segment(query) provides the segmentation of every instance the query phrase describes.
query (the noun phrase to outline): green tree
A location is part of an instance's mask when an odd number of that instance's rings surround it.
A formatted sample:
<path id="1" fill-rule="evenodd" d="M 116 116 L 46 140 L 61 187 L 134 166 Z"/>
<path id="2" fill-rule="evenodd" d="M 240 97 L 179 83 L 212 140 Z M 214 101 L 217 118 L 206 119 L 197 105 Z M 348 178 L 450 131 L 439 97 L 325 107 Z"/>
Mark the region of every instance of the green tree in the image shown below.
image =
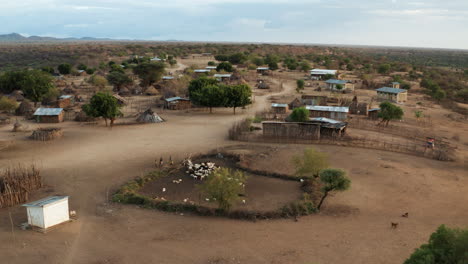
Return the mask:
<path id="1" fill-rule="evenodd" d="M 55 72 L 54 68 L 49 66 L 45 66 L 41 68 L 41 70 L 50 74 L 54 74 Z"/>
<path id="2" fill-rule="evenodd" d="M 389 73 L 391 66 L 390 64 L 381 64 L 380 66 L 379 64 L 378 70 L 377 68 L 378 73 L 382 74 L 386 74 Z"/>
<path id="3" fill-rule="evenodd" d="M 239 201 L 240 197 L 239 195 L 243 194 L 245 190 L 245 184 L 248 177 L 241 171 L 233 171 L 227 168 L 220 168 L 215 170 L 212 174 L 208 176 L 206 181 L 199 186 L 201 194 L 210 200 L 210 202 L 214 202 L 218 203 L 218 208 L 224 211 L 228 211 L 235 203 Z"/>
<path id="4" fill-rule="evenodd" d="M 86 71 L 88 67 L 87 66 L 83 64 L 79 64 L 77 67 L 78 70 L 82 70 Z"/>
<path id="5" fill-rule="evenodd" d="M 237 53 L 233 54 L 228 57 L 228 61 L 233 64 L 241 64 L 247 61 L 247 56 L 245 54 L 241 53 Z"/>
<path id="6" fill-rule="evenodd" d="M 58 67 L 58 69 L 59 73 L 65 75 L 70 74 L 72 70 L 72 66 L 69 64 L 67 63 L 63 63 L 65 64 L 60 64 Z"/>
<path id="7" fill-rule="evenodd" d="M 423 117 L 423 112 L 419 110 L 418 110 L 414 112 L 416 118 L 419 119 L 422 117 Z"/>
<path id="8" fill-rule="evenodd" d="M 351 184 L 351 180 L 346 176 L 346 172 L 340 169 L 334 169 L 331 168 L 320 171 L 319 176 L 320 180 L 322 184 L 322 188 L 323 194 L 317 207 L 319 211 L 325 199 L 331 191 L 344 191 L 349 189 Z"/>
<path id="9" fill-rule="evenodd" d="M 199 92 L 203 87 L 211 85 L 217 85 L 218 83 L 217 79 L 205 77 L 201 77 L 193 80 L 189 83 L 188 88 L 189 96 L 192 102 L 196 104 L 200 104 L 199 101 L 199 97 L 200 93 Z"/>
<path id="10" fill-rule="evenodd" d="M 449 228 L 442 224 L 430 237 L 428 243 L 424 244 L 413 253 L 403 264 L 463 264 L 468 263 L 468 229 L 453 229 Z"/>
<path id="11" fill-rule="evenodd" d="M 309 62 L 305 61 L 303 61 L 299 64 L 301 65 L 299 66 L 301 71 L 307 72 L 311 70 L 311 66 Z"/>
<path id="12" fill-rule="evenodd" d="M 34 102 L 35 107 L 37 104 L 37 102 L 41 102 L 44 98 L 54 86 L 52 83 L 52 79 L 51 75 L 42 71 L 38 70 L 32 70 L 30 71 L 26 71 L 24 77 L 20 82 L 20 86 L 26 98 L 27 98 Z"/>
<path id="13" fill-rule="evenodd" d="M 290 116 L 291 121 L 296 122 L 305 122 L 309 121 L 309 117 L 310 113 L 305 107 L 300 107 L 293 109 L 293 110 Z"/>
<path id="14" fill-rule="evenodd" d="M 108 125 L 108 118 L 110 121 L 111 128 L 112 127 L 116 118 L 122 115 L 120 108 L 121 107 L 115 97 L 108 93 L 97 92 L 91 99 L 90 103 L 82 106 L 82 110 L 90 117 L 100 117 L 104 118 L 106 126 Z"/>
<path id="15" fill-rule="evenodd" d="M 382 120 L 379 124 L 379 125 L 384 123 L 385 121 L 387 127 L 389 123 L 392 120 L 400 120 L 403 116 L 404 114 L 403 109 L 389 102 L 384 102 L 380 104 L 380 106 L 379 117 L 383 119 Z"/>
<path id="16" fill-rule="evenodd" d="M 206 64 L 209 66 L 216 66 L 216 63 L 214 61 L 210 61 Z"/>
<path id="17" fill-rule="evenodd" d="M 439 88 L 440 89 L 435 90 L 431 95 L 433 98 L 440 102 L 442 99 L 446 98 L 446 92 L 443 90 Z"/>
<path id="18" fill-rule="evenodd" d="M 212 112 L 212 108 L 215 107 L 220 107 L 225 105 L 226 96 L 225 95 L 225 88 L 221 88 L 220 86 L 216 85 L 210 85 L 206 86 L 204 86 L 201 90 L 197 91 L 196 97 L 198 98 L 197 103 L 202 106 L 209 107 L 210 111 L 211 114 Z"/>
<path id="19" fill-rule="evenodd" d="M 339 84 L 336 84 L 335 88 L 337 88 L 335 89 L 341 91 L 343 89 L 343 85 Z"/>
<path id="20" fill-rule="evenodd" d="M 42 103 L 46 104 L 50 104 L 55 102 L 60 94 L 60 91 L 55 87 L 53 87 L 43 96 Z"/>
<path id="21" fill-rule="evenodd" d="M 277 70 L 279 68 L 278 63 L 274 62 L 271 62 L 267 64 L 270 70 Z"/>
<path id="22" fill-rule="evenodd" d="M 221 72 L 219 71 L 233 72 L 233 65 L 229 62 L 222 62 L 217 66 L 216 71 Z"/>
<path id="23" fill-rule="evenodd" d="M 0 92 L 5 94 L 9 94 L 15 90 L 17 90 L 21 89 L 21 83 L 25 77 L 27 75 L 28 71 L 9 71 L 0 75 Z"/>
<path id="24" fill-rule="evenodd" d="M 229 60 L 229 56 L 228 56 L 224 54 L 218 54 L 220 55 L 215 55 L 215 59 L 218 61 L 227 61 Z"/>
<path id="25" fill-rule="evenodd" d="M 265 64 L 265 60 L 263 58 L 259 57 L 255 57 L 251 59 L 251 62 L 257 66 L 261 66 Z"/>
<path id="26" fill-rule="evenodd" d="M 300 79 L 296 81 L 297 86 L 297 90 L 303 90 L 305 86 L 305 81 L 301 79 Z"/>
<path id="27" fill-rule="evenodd" d="M 123 73 L 119 72 L 111 72 L 107 75 L 107 79 L 110 84 L 115 85 L 113 86 L 117 89 L 115 90 L 120 90 L 122 86 L 129 85 L 133 83 L 132 79 L 127 75 Z"/>
<path id="28" fill-rule="evenodd" d="M 238 85 L 234 85 L 226 86 L 226 92 L 227 98 L 226 103 L 226 107 L 232 107 L 233 109 L 234 114 L 236 114 L 236 108 L 239 107 L 244 107 L 250 104 L 251 104 L 251 99 L 252 91 L 250 87 L 248 85 L 244 84 L 240 84 Z"/>
<path id="29" fill-rule="evenodd" d="M 18 104 L 16 101 L 5 96 L 4 96 L 0 98 L 0 111 L 4 111 L 11 112 L 17 109 L 18 108 Z"/>
<path id="30" fill-rule="evenodd" d="M 158 81 L 160 81 L 165 71 L 165 67 L 164 63 L 160 62 L 156 62 L 158 63 L 142 63 L 137 65 L 133 70 L 136 75 L 138 75 L 141 80 L 142 87 L 146 87 Z"/>
<path id="31" fill-rule="evenodd" d="M 321 171 L 329 167 L 328 157 L 325 153 L 317 151 L 313 148 L 308 148 L 304 150 L 303 155 L 297 155 L 292 158 L 292 162 L 295 168 L 295 176 L 302 178 L 311 178 L 318 177 L 320 172 Z"/>

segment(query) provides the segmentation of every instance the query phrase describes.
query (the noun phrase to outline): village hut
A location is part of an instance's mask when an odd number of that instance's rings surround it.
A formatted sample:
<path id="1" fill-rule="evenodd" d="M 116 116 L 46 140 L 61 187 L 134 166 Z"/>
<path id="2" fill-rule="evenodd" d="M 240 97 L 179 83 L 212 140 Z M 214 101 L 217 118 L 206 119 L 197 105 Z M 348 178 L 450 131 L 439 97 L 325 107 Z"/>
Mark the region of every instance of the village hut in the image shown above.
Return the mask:
<path id="1" fill-rule="evenodd" d="M 70 216 L 68 196 L 52 196 L 43 199 L 25 204 L 22 205 L 26 208 L 28 221 L 28 225 L 33 229 L 43 232 L 45 232 L 49 229 L 60 224 L 66 223 L 70 221 Z"/>
<path id="2" fill-rule="evenodd" d="M 164 121 L 161 117 L 152 111 L 150 108 L 145 111 L 138 117 L 136 121 L 140 123 L 159 123 Z"/>
<path id="3" fill-rule="evenodd" d="M 36 116 L 38 122 L 43 123 L 59 123 L 64 121 L 64 113 L 63 108 L 39 108 L 34 112 L 34 116 Z"/>
<path id="4" fill-rule="evenodd" d="M 23 92 L 20 90 L 15 90 L 9 95 L 8 96 L 9 98 L 17 101 L 23 101 L 25 98 Z"/>
<path id="5" fill-rule="evenodd" d="M 22 115 L 28 118 L 30 118 L 34 112 L 35 110 L 32 103 L 28 100 L 24 100 L 19 106 L 16 110 L 15 113 L 20 116 Z"/>
<path id="6" fill-rule="evenodd" d="M 123 106 L 128 104 L 128 101 L 124 98 L 121 96 L 117 94 L 113 94 L 113 97 L 117 100 L 118 104 Z"/>
<path id="7" fill-rule="evenodd" d="M 118 94 L 121 96 L 130 96 L 131 94 L 130 90 L 126 87 L 122 87 L 119 92 Z"/>
<path id="8" fill-rule="evenodd" d="M 134 95 L 141 95 L 142 93 L 142 87 L 136 84 L 134 85 L 130 88 L 131 93 Z"/>
<path id="9" fill-rule="evenodd" d="M 145 94 L 151 96 L 158 95 L 159 93 L 157 89 L 153 86 L 148 87 L 145 91 Z"/>
<path id="10" fill-rule="evenodd" d="M 68 86 L 64 88 L 63 91 L 64 94 L 70 94 L 74 95 L 72 94 L 77 94 L 77 92 L 73 87 L 69 86 Z"/>
<path id="11" fill-rule="evenodd" d="M 165 101 L 164 108 L 172 110 L 185 110 L 191 108 L 191 103 L 190 99 L 186 98 L 178 97 L 170 97 L 172 98 L 167 98 L 163 100 Z"/>
<path id="12" fill-rule="evenodd" d="M 368 118 L 372 120 L 376 120 L 380 118 L 379 117 L 380 108 L 373 108 L 368 110 Z"/>
<path id="13" fill-rule="evenodd" d="M 304 106 L 304 105 L 299 98 L 295 98 L 290 104 L 289 102 L 289 109 L 293 109 L 298 108 Z"/>
<path id="14" fill-rule="evenodd" d="M 38 129 L 33 131 L 32 136 L 31 134 L 31 139 L 39 141 L 48 141 L 56 139 L 63 137 L 63 130 L 60 128 L 40 128 Z"/>

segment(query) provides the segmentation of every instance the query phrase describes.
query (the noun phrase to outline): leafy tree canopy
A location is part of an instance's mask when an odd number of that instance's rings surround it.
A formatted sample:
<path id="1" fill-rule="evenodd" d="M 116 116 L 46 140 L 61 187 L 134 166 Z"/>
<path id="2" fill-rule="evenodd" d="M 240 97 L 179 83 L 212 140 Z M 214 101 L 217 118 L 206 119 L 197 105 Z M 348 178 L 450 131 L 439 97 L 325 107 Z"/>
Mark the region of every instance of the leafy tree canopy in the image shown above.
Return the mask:
<path id="1" fill-rule="evenodd" d="M 165 64 L 161 62 L 156 62 L 158 63 L 142 63 L 137 65 L 133 70 L 136 75 L 138 75 L 141 80 L 142 86 L 146 87 L 158 81 L 160 81 L 165 71 Z"/>
<path id="2" fill-rule="evenodd" d="M 229 72 L 233 72 L 233 65 L 229 62 L 221 62 L 217 67 L 216 69 L 218 72 L 223 71 Z"/>
<path id="3" fill-rule="evenodd" d="M 300 107 L 293 109 L 293 110 L 290 116 L 291 121 L 296 122 L 305 122 L 309 121 L 309 117 L 310 113 L 305 107 Z"/>
<path id="4" fill-rule="evenodd" d="M 389 102 L 384 102 L 380 104 L 380 108 L 379 117 L 383 119 L 381 123 L 386 122 L 387 126 L 391 120 L 399 120 L 403 117 L 404 113 L 402 108 Z"/>
<path id="5" fill-rule="evenodd" d="M 65 75 L 70 74 L 72 70 L 72 66 L 69 64 L 67 63 L 63 63 L 65 64 L 60 64 L 58 67 L 58 69 L 59 73 Z"/>
<path id="6" fill-rule="evenodd" d="M 116 118 L 122 115 L 120 108 L 121 107 L 115 97 L 108 93 L 97 92 L 91 99 L 90 103 L 82 106 L 82 110 L 89 116 L 94 117 L 102 117 L 105 121 L 107 127 L 107 119 L 111 120 L 111 126 L 112 126 Z"/>

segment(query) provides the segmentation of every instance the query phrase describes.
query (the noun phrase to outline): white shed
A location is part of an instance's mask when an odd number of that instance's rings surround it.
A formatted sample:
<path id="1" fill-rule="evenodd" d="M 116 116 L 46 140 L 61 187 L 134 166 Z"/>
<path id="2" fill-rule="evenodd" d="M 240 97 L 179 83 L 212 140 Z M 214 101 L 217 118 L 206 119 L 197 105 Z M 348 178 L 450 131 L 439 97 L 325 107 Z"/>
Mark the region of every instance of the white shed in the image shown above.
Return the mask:
<path id="1" fill-rule="evenodd" d="M 40 200 L 25 204 L 22 205 L 27 208 L 28 224 L 33 227 L 38 227 L 45 230 L 56 225 L 66 222 L 70 221 L 69 212 L 68 196 L 52 196 Z"/>

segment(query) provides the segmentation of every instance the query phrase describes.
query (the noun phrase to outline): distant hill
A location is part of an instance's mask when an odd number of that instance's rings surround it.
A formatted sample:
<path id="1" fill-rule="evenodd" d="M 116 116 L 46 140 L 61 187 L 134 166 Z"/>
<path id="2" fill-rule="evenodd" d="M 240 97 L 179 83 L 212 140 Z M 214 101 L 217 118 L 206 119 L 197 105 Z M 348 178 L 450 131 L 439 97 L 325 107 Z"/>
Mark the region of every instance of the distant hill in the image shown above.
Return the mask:
<path id="1" fill-rule="evenodd" d="M 16 33 L 12 33 L 10 34 L 6 34 L 0 35 L 0 43 L 12 42 L 13 43 L 35 42 L 54 42 L 75 41 L 111 41 L 114 39 L 102 38 L 85 37 L 81 38 L 58 38 L 50 37 L 34 36 L 26 37 L 20 34 Z"/>

